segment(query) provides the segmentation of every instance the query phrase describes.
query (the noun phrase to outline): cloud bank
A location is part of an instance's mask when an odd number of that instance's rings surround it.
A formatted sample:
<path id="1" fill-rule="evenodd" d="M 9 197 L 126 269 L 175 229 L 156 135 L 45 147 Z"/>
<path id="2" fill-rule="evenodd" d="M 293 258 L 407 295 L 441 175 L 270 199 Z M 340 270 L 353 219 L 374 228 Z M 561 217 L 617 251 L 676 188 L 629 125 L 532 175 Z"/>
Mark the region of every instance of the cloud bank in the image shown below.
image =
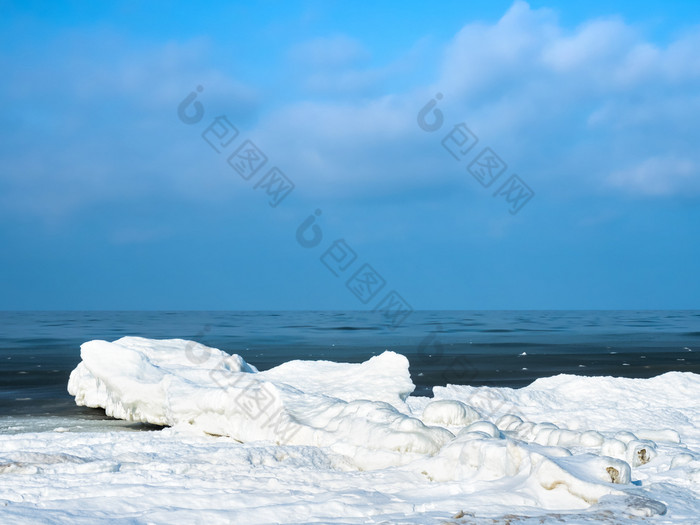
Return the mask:
<path id="1" fill-rule="evenodd" d="M 184 133 L 174 116 L 177 103 L 198 84 L 206 87 L 203 99 L 212 112 L 224 113 L 268 151 L 297 183 L 300 196 L 351 199 L 402 193 L 407 200 L 447 188 L 478 193 L 479 185 L 439 146 L 443 135 L 456 123 L 465 122 L 485 146 L 490 145 L 516 172 L 537 188 L 538 199 L 567 200 L 582 194 L 663 199 L 700 196 L 700 154 L 696 147 L 700 134 L 700 33 L 680 34 L 663 45 L 649 40 L 641 29 L 618 18 L 591 19 L 572 29 L 563 28 L 554 12 L 517 1 L 497 22 L 467 22 L 437 56 L 425 57 L 413 48 L 386 65 L 372 62 L 372 52 L 356 35 L 336 34 L 297 43 L 273 66 L 292 71 L 283 101 L 268 100 L 254 82 L 212 60 L 213 43 L 206 39 L 133 45 L 123 34 L 78 31 L 51 36 L 41 43 L 20 42 L 26 49 L 1 57 L 6 79 L 0 91 L 6 110 L 1 122 L 10 132 L 0 149 L 4 168 L 0 180 L 4 212 L 56 218 L 101 201 L 171 196 L 198 201 L 223 198 L 233 182 L 205 149 L 194 133 Z M 426 134 L 416 126 L 416 113 L 439 91 L 446 125 L 439 133 Z M 436 76 L 427 63 L 438 64 Z"/>

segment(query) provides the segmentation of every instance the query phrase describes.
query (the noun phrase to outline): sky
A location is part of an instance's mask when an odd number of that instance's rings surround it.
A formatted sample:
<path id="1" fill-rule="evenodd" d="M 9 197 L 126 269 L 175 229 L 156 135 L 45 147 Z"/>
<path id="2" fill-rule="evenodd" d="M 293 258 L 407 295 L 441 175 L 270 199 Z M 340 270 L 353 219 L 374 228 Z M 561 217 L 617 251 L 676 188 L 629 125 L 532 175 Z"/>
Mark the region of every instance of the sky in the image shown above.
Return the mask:
<path id="1" fill-rule="evenodd" d="M 0 130 L 0 310 L 373 310 L 395 301 L 412 309 L 688 309 L 699 308 L 700 209 L 700 5 L 696 2 L 635 1 L 534 1 L 354 2 L 312 1 L 173 4 L 168 2 L 0 2 Z"/>

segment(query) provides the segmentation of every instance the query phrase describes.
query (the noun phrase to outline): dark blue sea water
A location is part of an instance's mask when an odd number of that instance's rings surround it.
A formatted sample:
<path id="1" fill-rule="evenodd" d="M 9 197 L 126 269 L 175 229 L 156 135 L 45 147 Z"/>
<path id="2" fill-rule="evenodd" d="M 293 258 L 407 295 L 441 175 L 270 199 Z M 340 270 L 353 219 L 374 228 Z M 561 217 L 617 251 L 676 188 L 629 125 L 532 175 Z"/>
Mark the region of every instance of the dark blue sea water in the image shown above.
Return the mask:
<path id="1" fill-rule="evenodd" d="M 540 377 L 562 373 L 638 377 L 649 377 L 673 370 L 700 373 L 700 311 L 428 311 L 412 313 L 398 329 L 388 331 L 378 313 L 365 312 L 0 312 L 0 416 L 55 415 L 104 418 L 104 412 L 75 406 L 66 389 L 69 373 L 79 362 L 80 343 L 94 339 L 112 340 L 128 335 L 156 338 L 187 338 L 239 355 L 262 370 L 292 359 L 321 359 L 357 363 L 388 349 L 407 355 L 417 395 L 430 395 L 432 386 L 446 383 L 521 387 Z"/>

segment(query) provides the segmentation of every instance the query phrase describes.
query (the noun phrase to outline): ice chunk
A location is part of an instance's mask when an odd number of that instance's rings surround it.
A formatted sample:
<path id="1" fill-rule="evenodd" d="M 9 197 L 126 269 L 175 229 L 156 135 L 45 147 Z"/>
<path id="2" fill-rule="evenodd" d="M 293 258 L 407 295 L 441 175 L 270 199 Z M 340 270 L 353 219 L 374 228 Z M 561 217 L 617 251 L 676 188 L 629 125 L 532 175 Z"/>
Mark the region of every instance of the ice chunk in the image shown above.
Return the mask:
<path id="1" fill-rule="evenodd" d="M 581 446 L 588 447 L 601 447 L 604 441 L 604 436 L 597 431 L 589 430 L 581 433 L 579 437 L 579 442 Z"/>
<path id="2" fill-rule="evenodd" d="M 212 470 L 202 471 L 199 490 L 208 494 L 214 472 L 217 485 L 228 487 L 240 474 L 255 483 L 239 488 L 235 498 L 217 497 L 223 506 L 258 498 L 249 506 L 265 508 L 258 522 L 302 520 L 329 522 L 328 516 L 343 516 L 364 501 L 368 503 L 347 521 L 366 522 L 369 516 L 382 516 L 375 521 L 395 522 L 419 508 L 428 513 L 409 522 L 434 522 L 455 514 L 467 498 L 475 515 L 491 516 L 516 506 L 537 517 L 546 509 L 582 509 L 600 502 L 583 520 L 590 523 L 615 511 L 642 516 L 663 513 L 665 505 L 642 495 L 648 492 L 665 501 L 675 498 L 675 512 L 691 524 L 700 507 L 678 505 L 676 491 L 696 495 L 700 435 L 694 422 L 700 414 L 700 378 L 689 374 L 671 374 L 649 380 L 561 376 L 540 380 L 522 389 L 459 386 L 435 387 L 435 399 L 408 397 L 413 388 L 406 358 L 389 351 L 360 364 L 292 361 L 263 372 L 234 355 L 188 341 L 123 338 L 115 342 L 93 341 L 81 346 L 82 361 L 70 376 L 69 389 L 78 404 L 105 408 L 108 414 L 127 420 L 149 422 L 173 427 L 153 434 L 151 441 L 132 438 L 117 441 L 129 449 L 107 459 L 76 463 L 14 453 L 34 444 L 35 436 L 18 445 L 0 445 L 0 465 L 9 476 L 2 488 L 17 503 L 33 490 L 29 505 L 36 507 L 47 494 L 27 483 L 14 490 L 13 472 L 74 476 L 95 472 L 104 474 L 102 485 L 107 494 L 124 481 L 115 474 L 124 470 L 151 475 L 156 456 L 166 493 L 173 477 L 198 470 L 200 462 L 210 464 Z M 97 454 L 111 454 L 114 439 L 82 438 L 75 444 L 66 433 L 50 432 L 51 439 L 64 443 L 57 454 L 80 452 L 89 440 Z M 183 489 L 166 497 L 167 507 L 199 508 L 199 501 L 190 500 L 189 477 L 179 477 Z M 190 443 L 227 443 L 215 458 L 202 451 L 180 463 L 177 454 L 192 454 Z M 251 514 L 240 510 L 210 520 L 250 522 Z M 277 503 L 283 492 L 292 500 L 307 489 L 309 499 L 287 507 Z M 272 472 L 255 470 L 282 463 L 297 454 L 291 465 Z M 154 522 L 166 522 L 170 517 L 163 506 Z M 152 478 L 132 482 L 139 494 Z M 236 463 L 217 471 L 228 457 L 239 457 Z M 129 459 L 138 455 L 146 448 L 139 462 L 127 467 Z M 362 493 L 354 493 L 358 481 L 366 483 Z M 184 512 L 176 516 L 185 522 L 193 516 Z M 632 472 L 644 484 L 631 484 Z M 660 430 L 649 430 L 650 421 L 658 425 Z M 273 496 L 255 495 L 265 489 Z M 321 516 L 310 509 L 323 508 Z"/>
<path id="3" fill-rule="evenodd" d="M 543 456 L 543 460 L 537 466 L 536 475 L 540 483 L 545 489 L 550 490 L 562 485 L 572 494 L 590 503 L 597 503 L 602 496 L 612 494 L 624 494 L 620 491 L 612 489 L 611 484 L 629 484 L 631 476 L 631 471 L 629 465 L 623 461 L 612 458 L 590 454 L 555 458 Z"/>
<path id="4" fill-rule="evenodd" d="M 627 445 L 626 461 L 634 467 L 643 465 L 649 462 L 657 455 L 656 448 L 656 444 L 650 441 L 632 440 Z"/>
<path id="5" fill-rule="evenodd" d="M 437 400 L 429 403 L 423 411 L 422 419 L 425 423 L 452 426 L 465 426 L 481 418 L 479 413 L 473 408 L 459 401 L 449 400 Z"/>
<path id="6" fill-rule="evenodd" d="M 657 442 L 680 443 L 681 441 L 679 433 L 677 431 L 670 429 L 660 429 L 656 430 L 652 429 L 640 429 L 636 431 L 637 438 L 644 440 L 649 440 Z"/>
<path id="7" fill-rule="evenodd" d="M 601 454 L 621 459 L 626 459 L 627 455 L 627 448 L 626 444 L 618 439 L 614 438 L 610 438 L 604 440 L 601 446 Z"/>
<path id="8" fill-rule="evenodd" d="M 82 361 L 71 375 L 68 388 L 78 404 L 104 408 L 108 415 L 123 419 L 171 426 L 187 424 L 209 434 L 230 436 L 243 442 L 264 440 L 280 444 L 309 444 L 328 447 L 353 459 L 359 468 L 374 468 L 405 463 L 415 455 L 435 454 L 453 435 L 446 429 L 428 426 L 395 408 L 413 388 L 408 372 L 408 360 L 398 354 L 386 353 L 359 365 L 354 364 L 291 362 L 266 372 L 258 372 L 240 357 L 182 340 L 157 341 L 126 337 L 114 342 L 94 341 L 83 344 L 81 348 Z"/>
<path id="9" fill-rule="evenodd" d="M 496 425 L 499 430 L 513 430 L 519 427 L 523 423 L 523 419 L 517 415 L 511 414 L 506 414 L 497 419 Z"/>
<path id="10" fill-rule="evenodd" d="M 481 432 L 487 435 L 492 438 L 502 438 L 503 436 L 497 426 L 492 423 L 488 421 L 476 421 L 464 429 L 463 428 L 463 432 Z"/>
<path id="11" fill-rule="evenodd" d="M 401 409 L 405 400 L 415 387 L 409 375 L 409 363 L 405 356 L 389 351 L 387 351 L 362 363 L 357 364 L 339 363 L 327 361 L 290 361 L 264 372 L 265 379 L 273 382 L 284 383 L 308 394 L 319 394 L 333 397 L 346 401 L 363 400 L 383 401 Z"/>

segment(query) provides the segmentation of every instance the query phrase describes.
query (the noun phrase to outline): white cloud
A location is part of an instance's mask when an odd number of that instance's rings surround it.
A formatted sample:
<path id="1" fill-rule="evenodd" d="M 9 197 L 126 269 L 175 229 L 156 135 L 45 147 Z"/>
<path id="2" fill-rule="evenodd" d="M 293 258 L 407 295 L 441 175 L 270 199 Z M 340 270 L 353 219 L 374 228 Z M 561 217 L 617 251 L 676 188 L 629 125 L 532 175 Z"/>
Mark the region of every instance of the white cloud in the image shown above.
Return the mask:
<path id="1" fill-rule="evenodd" d="M 198 133 L 183 125 L 177 118 L 177 105 L 197 85 L 205 86 L 201 98 L 209 109 L 206 118 L 214 117 L 217 106 L 226 108 L 230 118 L 239 119 L 258 111 L 258 96 L 254 90 L 207 64 L 208 43 L 201 40 L 140 47 L 138 51 L 119 47 L 120 41 L 93 35 L 74 35 L 68 47 L 60 39 L 52 44 L 61 61 L 47 55 L 48 65 L 35 64 L 28 69 L 20 58 L 6 61 L 8 82 L 0 88 L 0 96 L 8 110 L 3 117 L 13 130 L 0 145 L 2 163 L 0 205 L 5 212 L 37 216 L 50 223 L 62 220 L 79 210 L 104 202 L 132 201 L 157 195 L 206 201 L 223 198 L 231 181 L 221 175 L 221 160 L 201 147 L 203 142 Z"/>
<path id="2" fill-rule="evenodd" d="M 308 190 L 312 185 L 317 193 L 335 193 L 345 195 L 376 191 L 377 188 L 403 181 L 414 182 L 430 170 L 435 161 L 427 152 L 421 157 L 420 151 L 440 144 L 434 140 L 422 142 L 423 134 L 418 128 L 415 120 L 416 110 L 411 97 L 388 96 L 359 103 L 319 103 L 307 102 L 291 105 L 270 115 L 258 125 L 259 142 L 265 145 Z M 431 180 L 444 179 L 445 173 L 439 173 Z"/>
<path id="3" fill-rule="evenodd" d="M 633 31 L 621 21 L 617 19 L 603 19 L 590 22 L 583 25 L 573 35 L 562 35 L 558 30 L 555 37 L 548 42 L 543 42 L 541 54 L 544 65 L 554 71 L 562 73 L 575 73 L 583 68 L 589 69 L 593 67 L 603 73 L 602 66 L 607 66 L 606 69 L 619 62 L 632 43 L 634 38 Z"/>
<path id="4" fill-rule="evenodd" d="M 298 44 L 290 50 L 289 55 L 292 60 L 306 67 L 321 68 L 335 68 L 344 67 L 365 61 L 370 58 L 370 53 L 358 40 L 344 35 L 336 35 L 329 37 L 320 37 Z"/>
<path id="5" fill-rule="evenodd" d="M 536 54 L 541 36 L 532 27 L 547 28 L 548 32 L 553 28 L 550 22 L 551 16 L 549 12 L 532 13 L 524 2 L 517 2 L 495 25 L 485 25 L 481 23 L 473 23 L 466 25 L 446 48 L 442 62 L 439 87 L 449 95 L 476 96 L 499 82 L 509 81 L 520 74 L 523 65 L 533 61 L 527 57 Z"/>
<path id="6" fill-rule="evenodd" d="M 647 40 L 641 30 L 617 18 L 592 19 L 571 30 L 563 27 L 552 10 L 531 8 L 519 0 L 496 23 L 467 23 L 437 57 L 437 77 L 426 67 L 425 76 L 377 90 L 400 72 L 423 64 L 413 48 L 390 63 L 369 65 L 370 52 L 355 38 L 339 36 L 305 42 L 288 53 L 309 90 L 282 101 L 266 100 L 253 88 L 206 63 L 211 43 L 205 39 L 122 50 L 119 38 L 105 43 L 112 61 L 99 60 L 94 38 L 72 43 L 75 55 L 58 46 L 59 60 L 8 70 L 9 80 L 0 90 L 7 109 L 2 119 L 15 132 L 0 147 L 4 167 L 2 205 L 35 213 L 61 214 L 105 199 L 170 192 L 189 200 L 224 198 L 233 179 L 222 174 L 222 159 L 202 148 L 194 125 L 185 136 L 175 116 L 176 105 L 196 84 L 204 84 L 207 108 L 219 107 L 295 181 L 301 194 L 332 194 L 347 198 L 419 188 L 413 196 L 450 186 L 478 196 L 483 189 L 439 145 L 453 124 L 463 121 L 480 137 L 478 149 L 490 145 L 535 191 L 539 199 L 604 191 L 662 198 L 680 194 L 699 195 L 700 119 L 700 32 L 687 32 L 664 46 Z M 440 132 L 425 134 L 416 124 L 417 111 L 438 91 L 445 95 L 439 106 L 446 119 Z M 239 123 L 257 118 L 256 125 L 244 128 Z"/>
<path id="7" fill-rule="evenodd" d="M 664 196 L 676 193 L 681 193 L 691 191 L 697 191 L 700 184 L 700 170 L 697 164 L 690 160 L 671 157 L 658 157 L 654 156 L 643 160 L 627 168 L 611 173 L 607 180 L 608 185 L 619 188 L 629 193 L 648 196 Z"/>
<path id="8" fill-rule="evenodd" d="M 700 137 L 700 59 L 696 51 L 700 45 L 700 34 L 697 30 L 682 36 L 664 46 L 645 40 L 641 30 L 617 18 L 590 19 L 572 30 L 562 28 L 552 11 L 532 8 L 518 0 L 501 19 L 493 25 L 467 24 L 448 45 L 435 89 L 443 92 L 451 114 L 466 116 L 472 128 L 484 139 L 496 142 L 515 168 L 553 190 L 571 188 L 592 192 L 599 186 L 626 192 L 637 182 L 649 188 L 638 193 L 659 196 L 698 190 L 697 175 L 688 165 L 700 165 L 700 153 L 694 145 Z M 673 184 L 666 180 L 652 181 L 665 161 L 657 160 L 631 170 L 640 158 L 666 159 L 681 158 L 682 162 L 671 163 Z M 625 184 L 607 184 L 612 180 L 624 180 Z"/>
<path id="9" fill-rule="evenodd" d="M 327 38 L 318 38 L 296 45 L 288 54 L 290 71 L 288 80 L 299 85 L 304 93 L 313 96 L 319 96 L 341 98 L 345 100 L 380 96 L 387 93 L 387 84 L 395 85 L 420 68 L 420 66 L 433 58 L 427 56 L 428 39 L 419 37 L 412 46 L 390 62 L 377 64 L 371 61 L 371 55 L 361 42 L 345 36 L 336 36 Z"/>
<path id="10" fill-rule="evenodd" d="M 691 32 L 662 47 L 645 39 L 642 30 L 615 17 L 589 20 L 574 29 L 563 28 L 552 10 L 530 8 L 528 4 L 517 0 L 496 24 L 470 23 L 462 28 L 445 48 L 437 79 L 428 89 L 408 86 L 396 95 L 358 98 L 340 101 L 291 103 L 258 123 L 259 134 L 294 172 L 331 192 L 377 191 L 378 180 L 398 185 L 410 182 L 420 188 L 460 182 L 476 191 L 480 189 L 467 175 L 463 165 L 455 164 L 440 147 L 440 140 L 453 124 L 463 121 L 480 137 L 480 147 L 492 146 L 516 172 L 536 187 L 537 194 L 569 198 L 581 193 L 594 194 L 603 191 L 660 197 L 700 192 L 695 166 L 700 165 L 700 154 L 694 144 L 700 139 L 700 61 L 692 51 L 699 38 Z M 437 92 L 445 94 L 440 106 L 445 116 L 445 127 L 431 136 L 418 130 L 415 120 L 417 111 Z M 352 87 L 356 86 L 353 67 L 334 69 L 334 81 Z"/>

